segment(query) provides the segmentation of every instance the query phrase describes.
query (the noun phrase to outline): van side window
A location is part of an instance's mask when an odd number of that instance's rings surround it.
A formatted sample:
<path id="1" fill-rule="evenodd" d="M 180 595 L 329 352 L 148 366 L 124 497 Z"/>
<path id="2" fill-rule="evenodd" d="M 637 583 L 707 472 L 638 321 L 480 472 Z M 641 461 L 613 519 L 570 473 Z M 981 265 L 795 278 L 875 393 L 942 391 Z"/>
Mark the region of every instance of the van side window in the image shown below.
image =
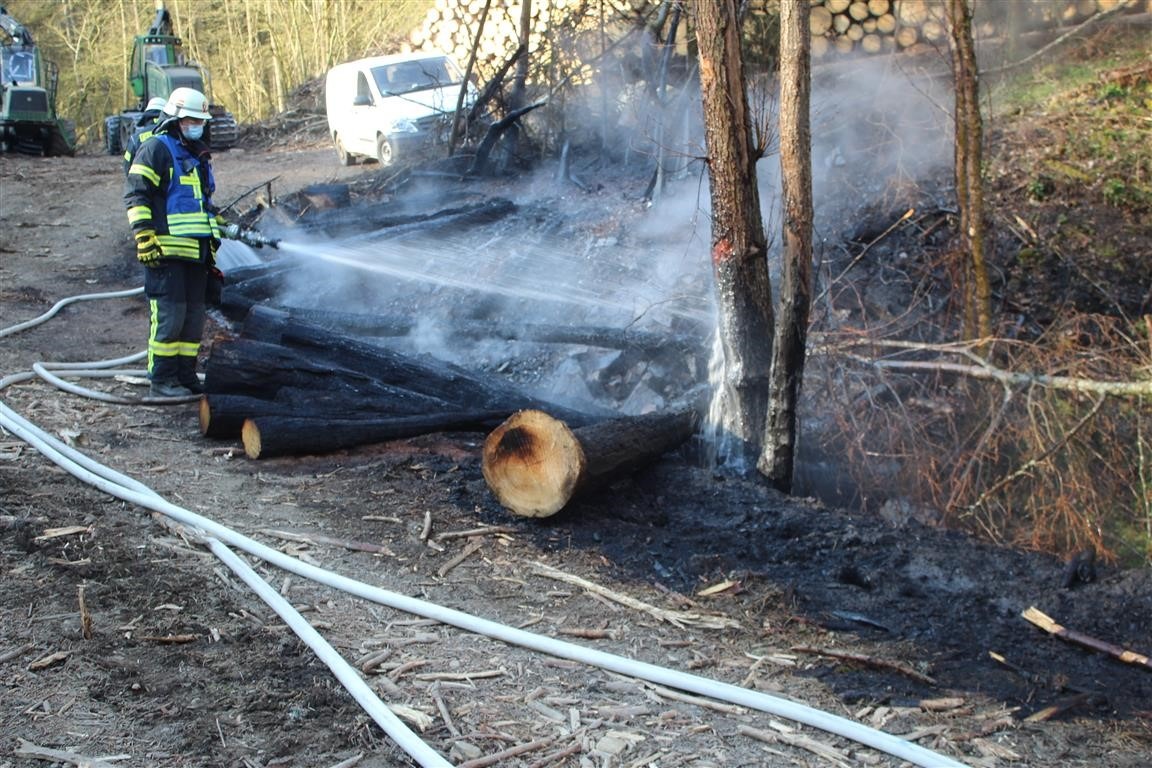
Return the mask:
<path id="1" fill-rule="evenodd" d="M 368 86 L 367 80 L 363 72 L 357 72 L 357 85 L 356 90 L 355 103 L 360 104 L 371 104 L 372 100 L 371 93 Z"/>

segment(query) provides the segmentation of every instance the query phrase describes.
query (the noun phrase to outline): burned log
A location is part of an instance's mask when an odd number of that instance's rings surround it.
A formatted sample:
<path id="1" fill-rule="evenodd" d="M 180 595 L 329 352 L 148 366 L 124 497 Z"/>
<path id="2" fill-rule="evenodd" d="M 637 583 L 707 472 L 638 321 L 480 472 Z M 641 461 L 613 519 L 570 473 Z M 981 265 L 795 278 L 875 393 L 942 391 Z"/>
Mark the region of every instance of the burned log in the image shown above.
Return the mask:
<path id="1" fill-rule="evenodd" d="M 350 372 L 379 385 L 399 388 L 434 397 L 463 408 L 503 411 L 507 414 L 523 409 L 544 409 L 579 427 L 610 416 L 607 412 L 589 413 L 577 411 L 527 395 L 496 376 L 470 371 L 427 355 L 413 356 L 288 317 L 280 328 L 279 345 L 282 350 L 308 362 L 313 369 Z M 212 367 L 210 359 L 208 373 L 211 378 Z"/>
<path id="2" fill-rule="evenodd" d="M 452 409 L 452 405 L 443 400 L 397 388 L 379 387 L 369 393 L 325 391 L 284 386 L 280 388 L 272 399 L 233 394 L 209 393 L 202 397 L 199 406 L 199 419 L 201 434 L 208 438 L 226 439 L 240 436 L 244 421 L 250 418 L 273 416 L 321 418 L 341 420 L 374 419 L 384 417 L 424 415 Z"/>
<path id="3" fill-rule="evenodd" d="M 320 231 L 334 237 L 344 237 L 358 234 L 371 233 L 380 235 L 405 232 L 415 229 L 431 229 L 442 226 L 460 227 L 498 220 L 514 212 L 518 207 L 510 200 L 499 197 L 448 207 L 442 207 L 429 211 L 410 212 L 401 209 L 393 202 L 374 203 L 315 212 L 299 221 L 297 226 L 312 231 Z"/>
<path id="4" fill-rule="evenodd" d="M 460 431 L 486 431 L 503 418 L 504 412 L 478 411 L 458 411 L 416 416 L 400 416 L 388 418 L 346 420 L 268 416 L 252 418 L 245 421 L 241 431 L 241 437 L 246 455 L 253 459 L 268 458 L 277 456 L 325 453 L 372 443 L 385 442 L 435 432 Z"/>
<path id="5" fill-rule="evenodd" d="M 541 410 L 526 410 L 515 413 L 486 437 L 482 453 L 482 472 L 488 486 L 502 506 L 518 515 L 528 517 L 548 517 L 559 511 L 578 493 L 600 487 L 633 472 L 687 441 L 696 429 L 697 415 L 691 410 L 614 419 L 575 429 Z"/>
<path id="6" fill-rule="evenodd" d="M 516 324 L 504 322 L 489 322 L 468 318 L 446 318 L 445 335 L 473 339 L 512 340 L 627 350 L 632 349 L 654 355 L 689 354 L 702 350 L 704 334 L 695 339 L 685 334 L 670 334 L 626 328 L 538 323 Z M 356 313 L 288 307 L 273 307 L 258 305 L 250 307 L 243 326 L 243 335 L 248 338 L 275 341 L 279 339 L 289 320 L 296 320 L 309 325 L 351 335 L 382 338 L 407 336 L 418 324 L 411 316 Z"/>

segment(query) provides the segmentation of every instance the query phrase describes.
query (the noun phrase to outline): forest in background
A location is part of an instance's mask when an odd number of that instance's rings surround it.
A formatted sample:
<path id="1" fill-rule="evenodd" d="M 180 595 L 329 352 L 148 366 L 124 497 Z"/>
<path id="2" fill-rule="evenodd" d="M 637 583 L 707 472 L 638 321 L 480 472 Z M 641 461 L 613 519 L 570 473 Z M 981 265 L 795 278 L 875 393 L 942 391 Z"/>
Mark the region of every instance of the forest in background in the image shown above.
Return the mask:
<path id="1" fill-rule="evenodd" d="M 204 66 L 210 78 L 209 97 L 232 112 L 241 124 L 264 119 L 285 110 L 288 95 L 301 84 L 320 77 L 336 62 L 396 51 L 431 6 L 430 0 L 291 0 L 165 0 L 177 33 L 183 39 L 186 56 Z M 60 70 L 57 110 L 61 117 L 75 121 L 80 147 L 99 147 L 102 143 L 103 119 L 133 105 L 127 81 L 128 63 L 134 37 L 146 32 L 156 14 L 155 0 L 4 0 L 8 13 L 28 27 L 46 59 L 56 62 Z"/>

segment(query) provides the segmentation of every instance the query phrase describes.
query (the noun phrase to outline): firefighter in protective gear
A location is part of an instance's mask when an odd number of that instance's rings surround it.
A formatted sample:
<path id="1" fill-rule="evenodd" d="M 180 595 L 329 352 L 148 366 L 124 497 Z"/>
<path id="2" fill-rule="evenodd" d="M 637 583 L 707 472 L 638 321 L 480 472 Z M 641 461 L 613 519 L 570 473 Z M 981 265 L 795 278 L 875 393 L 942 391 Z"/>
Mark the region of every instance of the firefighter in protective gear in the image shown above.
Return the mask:
<path id="1" fill-rule="evenodd" d="M 123 164 L 125 175 L 129 172 L 134 155 L 144 140 L 151 136 L 161 121 L 166 100 L 161 97 L 155 97 L 150 100 L 141 116 L 137 121 L 135 129 L 125 148 L 123 159 Z"/>
<path id="2" fill-rule="evenodd" d="M 152 397 L 186 397 L 203 391 L 195 371 L 205 319 L 205 290 L 220 236 L 216 211 L 211 201 L 215 185 L 207 147 L 201 140 L 206 122 L 210 119 L 207 99 L 200 91 L 180 87 L 172 92 L 164 108 L 165 118 L 134 155 L 125 184 L 127 216 L 135 236 L 138 260 L 145 266 L 145 291 L 150 310 L 148 361 Z"/>

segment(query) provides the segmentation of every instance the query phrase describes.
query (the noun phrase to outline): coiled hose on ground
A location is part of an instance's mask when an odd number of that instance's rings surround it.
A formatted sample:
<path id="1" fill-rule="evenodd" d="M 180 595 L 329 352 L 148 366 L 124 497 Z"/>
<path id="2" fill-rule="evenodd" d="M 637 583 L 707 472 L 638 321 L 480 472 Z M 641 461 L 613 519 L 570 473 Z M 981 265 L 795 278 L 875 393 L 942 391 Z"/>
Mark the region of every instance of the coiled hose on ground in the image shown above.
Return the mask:
<path id="1" fill-rule="evenodd" d="M 828 712 L 782 698 L 539 635 L 380 588 L 313 566 L 251 539 L 212 520 L 168 502 L 151 488 L 94 460 L 43 430 L 0 401 L 0 425 L 80 480 L 118 498 L 159 513 L 194 530 L 216 555 L 259 595 L 320 658 L 371 718 L 419 765 L 430 768 L 452 765 L 405 726 L 366 684 L 360 675 L 297 611 L 228 547 L 233 547 L 287 571 L 367 600 L 548 655 L 584 663 L 631 677 L 732 703 L 805 724 L 871 747 L 925 768 L 967 768 L 964 764 L 913 743 Z M 113 367 L 140 359 L 143 353 L 97 363 L 37 363 L 31 373 L 19 373 L 0 379 L 0 389 L 38 376 L 57 386 L 65 383 L 54 371 L 69 376 L 107 376 L 124 374 Z M 44 322 L 70 301 L 133 296 L 141 289 L 99 294 L 88 294 L 63 301 L 35 320 L 0 330 L 0 338 Z M 111 402 L 141 403 L 146 401 L 100 397 L 101 393 L 67 384 L 65 390 Z"/>

